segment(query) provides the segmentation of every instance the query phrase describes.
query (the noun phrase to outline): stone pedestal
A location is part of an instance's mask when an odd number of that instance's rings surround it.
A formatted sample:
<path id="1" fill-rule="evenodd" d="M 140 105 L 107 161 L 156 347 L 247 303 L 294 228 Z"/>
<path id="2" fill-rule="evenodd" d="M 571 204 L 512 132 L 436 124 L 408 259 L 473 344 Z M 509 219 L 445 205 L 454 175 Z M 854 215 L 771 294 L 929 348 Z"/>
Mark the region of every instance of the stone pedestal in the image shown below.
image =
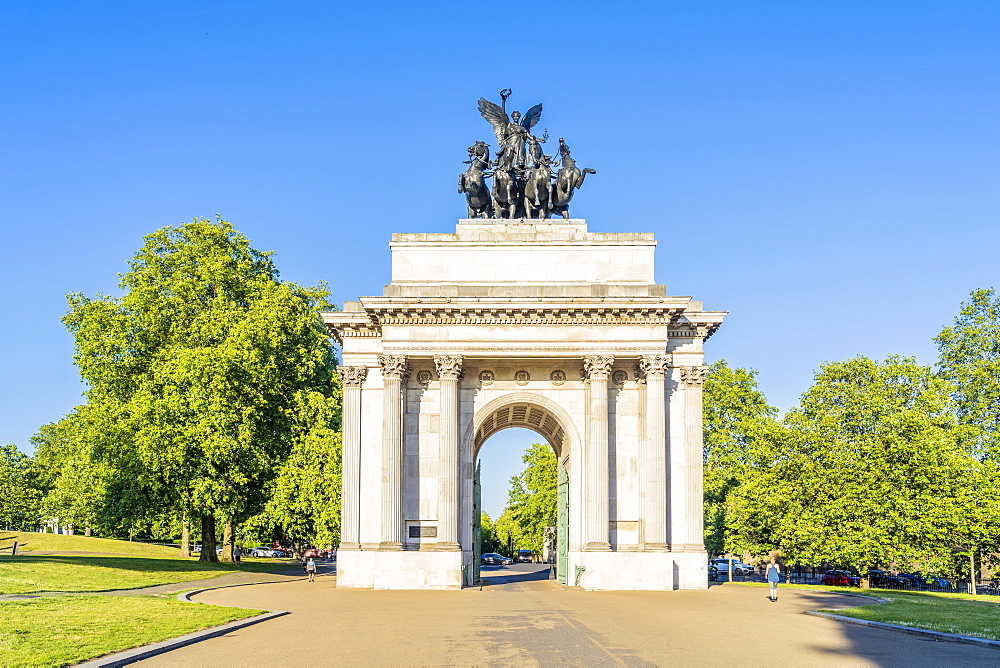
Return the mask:
<path id="1" fill-rule="evenodd" d="M 494 433 L 511 426 L 532 429 L 552 446 L 567 479 L 568 518 L 566 580 L 588 589 L 647 589 L 706 588 L 707 560 L 702 541 L 701 384 L 704 375 L 703 342 L 717 329 L 726 314 L 704 310 L 700 302 L 672 296 L 652 277 L 655 242 L 651 234 L 591 233 L 583 220 L 461 220 L 454 234 L 393 234 L 392 279 L 381 296 L 364 297 L 322 317 L 343 351 L 344 435 L 343 545 L 338 557 L 338 586 L 389 589 L 460 589 L 472 573 L 473 474 L 479 449 Z"/>

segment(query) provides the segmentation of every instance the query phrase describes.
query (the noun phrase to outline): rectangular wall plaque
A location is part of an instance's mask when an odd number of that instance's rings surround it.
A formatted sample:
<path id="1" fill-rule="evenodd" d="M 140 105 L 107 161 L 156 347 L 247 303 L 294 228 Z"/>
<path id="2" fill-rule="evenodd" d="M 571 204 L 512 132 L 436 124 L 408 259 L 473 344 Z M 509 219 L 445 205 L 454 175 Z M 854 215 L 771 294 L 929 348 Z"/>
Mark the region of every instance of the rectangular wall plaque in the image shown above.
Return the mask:
<path id="1" fill-rule="evenodd" d="M 423 526 L 409 526 L 409 538 L 437 538 L 437 527 Z"/>

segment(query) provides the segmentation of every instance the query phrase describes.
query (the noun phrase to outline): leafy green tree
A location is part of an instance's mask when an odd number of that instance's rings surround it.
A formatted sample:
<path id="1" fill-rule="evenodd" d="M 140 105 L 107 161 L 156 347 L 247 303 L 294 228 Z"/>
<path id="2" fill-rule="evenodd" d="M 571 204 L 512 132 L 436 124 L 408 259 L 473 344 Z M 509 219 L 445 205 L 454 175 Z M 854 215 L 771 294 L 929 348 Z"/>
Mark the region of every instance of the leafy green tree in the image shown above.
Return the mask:
<path id="1" fill-rule="evenodd" d="M 777 409 L 768 404 L 764 395 L 757 387 L 756 371 L 729 367 L 724 359 L 712 365 L 704 383 L 704 502 L 706 548 L 710 554 L 722 554 L 732 551 L 725 538 L 726 516 L 726 504 L 729 494 L 760 467 L 768 464 L 772 456 L 774 434 L 780 428 L 775 420 Z"/>
<path id="2" fill-rule="evenodd" d="M 480 512 L 480 554 L 495 551 L 497 548 L 496 530 L 494 522 L 486 512 Z"/>
<path id="3" fill-rule="evenodd" d="M 993 289 L 980 289 L 971 293 L 971 301 L 963 303 L 953 325 L 945 328 L 935 339 L 940 355 L 938 366 L 941 376 L 954 384 L 959 419 L 961 423 L 977 427 L 977 442 L 978 454 L 1000 460 L 1000 298 Z"/>
<path id="4" fill-rule="evenodd" d="M 953 387 L 911 358 L 890 357 L 883 363 L 862 357 L 823 366 L 799 405 L 785 419 L 787 430 L 769 467 L 761 467 L 731 497 L 727 517 L 734 543 L 760 556 L 777 549 L 790 561 L 801 563 L 830 563 L 857 568 L 866 579 L 868 569 L 880 566 L 947 568 L 953 561 L 952 536 L 961 523 L 961 503 L 967 492 L 965 475 L 971 462 L 968 432 L 957 423 L 950 393 Z"/>
<path id="5" fill-rule="evenodd" d="M 9 530 L 31 531 L 38 527 L 40 522 L 42 492 L 39 486 L 39 478 L 37 469 L 32 459 L 20 451 L 13 445 L 1 445 L 0 450 L 0 525 Z"/>
<path id="6" fill-rule="evenodd" d="M 522 458 L 525 468 L 520 475 L 511 477 L 508 503 L 495 525 L 497 539 L 511 548 L 529 549 L 540 553 L 543 549 L 545 528 L 555 524 L 557 515 L 557 469 L 558 463 L 551 447 L 547 444 L 533 444 L 527 448 Z"/>
<path id="7" fill-rule="evenodd" d="M 41 509 L 45 517 L 57 519 L 60 524 L 71 524 L 90 536 L 94 528 L 104 528 L 103 518 L 108 486 L 115 472 L 107 465 L 93 459 L 90 447 L 83 435 L 82 422 L 75 411 L 57 422 L 42 426 L 31 441 L 35 448 L 35 459 L 39 472 L 39 478 L 45 489 Z"/>
<path id="8" fill-rule="evenodd" d="M 95 455 L 118 472 L 124 514 L 140 512 L 144 502 L 201 518 L 202 560 L 215 561 L 216 517 L 229 526 L 258 512 L 265 503 L 264 490 L 280 464 L 313 427 L 314 404 L 333 400 L 334 356 L 318 312 L 326 303 L 326 288 L 305 288 L 280 280 L 269 253 L 258 252 L 228 222 L 199 219 L 148 235 L 121 280 L 122 297 L 69 295 L 70 313 L 63 319 L 75 337 L 77 364 L 86 383 Z"/>
<path id="9" fill-rule="evenodd" d="M 268 541 L 276 536 L 291 541 L 296 551 L 308 544 L 323 547 L 334 546 L 340 542 L 341 437 L 334 425 L 332 413 L 336 405 L 326 400 L 317 402 L 312 408 L 317 413 L 310 421 L 317 426 L 296 443 L 290 455 L 282 464 L 275 479 L 269 486 L 269 499 L 263 512 L 248 521 L 245 532 L 253 535 L 257 541 Z"/>

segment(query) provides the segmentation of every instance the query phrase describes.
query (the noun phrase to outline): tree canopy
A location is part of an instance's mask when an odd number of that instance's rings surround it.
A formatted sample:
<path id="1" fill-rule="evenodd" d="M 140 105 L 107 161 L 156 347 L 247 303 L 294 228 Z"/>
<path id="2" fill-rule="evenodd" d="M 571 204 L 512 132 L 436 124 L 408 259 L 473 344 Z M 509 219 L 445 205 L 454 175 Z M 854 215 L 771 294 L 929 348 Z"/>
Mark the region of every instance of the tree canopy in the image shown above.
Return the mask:
<path id="1" fill-rule="evenodd" d="M 87 422 L 95 456 L 116 470 L 117 481 L 135 493 L 130 496 L 210 519 L 240 520 L 260 511 L 266 500 L 263 490 L 292 450 L 317 429 L 316 419 L 331 425 L 334 417 L 335 358 L 318 313 L 326 304 L 326 287 L 306 288 L 279 279 L 269 253 L 256 251 L 227 221 L 198 219 L 176 227 L 164 228 L 148 236 L 120 281 L 121 297 L 69 295 L 70 311 L 64 320 L 75 337 L 77 364 L 87 385 Z M 215 531 L 206 526 L 206 543 Z"/>
<path id="2" fill-rule="evenodd" d="M 533 444 L 527 448 L 522 457 L 525 468 L 520 474 L 511 478 L 507 505 L 494 525 L 496 539 L 517 549 L 529 549 L 538 553 L 543 552 L 545 528 L 556 525 L 557 507 L 557 459 L 549 444 Z"/>

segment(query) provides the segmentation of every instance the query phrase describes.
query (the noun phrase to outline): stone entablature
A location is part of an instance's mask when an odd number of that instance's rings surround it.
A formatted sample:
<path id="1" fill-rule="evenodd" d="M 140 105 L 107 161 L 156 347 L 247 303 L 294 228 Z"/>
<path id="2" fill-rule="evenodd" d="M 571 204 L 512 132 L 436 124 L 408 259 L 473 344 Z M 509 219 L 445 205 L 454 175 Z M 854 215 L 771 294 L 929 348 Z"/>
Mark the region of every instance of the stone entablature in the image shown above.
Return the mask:
<path id="1" fill-rule="evenodd" d="M 472 476 L 479 447 L 496 431 L 514 425 L 535 430 L 552 444 L 569 478 L 569 571 L 582 567 L 580 585 L 593 589 L 659 589 L 703 587 L 706 558 L 701 541 L 701 382 L 704 376 L 702 344 L 720 325 L 726 313 L 706 311 L 689 297 L 667 296 L 664 286 L 653 283 L 653 235 L 589 234 L 583 221 L 490 222 L 460 221 L 456 234 L 393 235 L 393 276 L 383 295 L 345 303 L 344 311 L 322 314 L 332 335 L 343 348 L 344 412 L 344 517 L 338 586 L 394 588 L 457 588 L 472 565 Z"/>

